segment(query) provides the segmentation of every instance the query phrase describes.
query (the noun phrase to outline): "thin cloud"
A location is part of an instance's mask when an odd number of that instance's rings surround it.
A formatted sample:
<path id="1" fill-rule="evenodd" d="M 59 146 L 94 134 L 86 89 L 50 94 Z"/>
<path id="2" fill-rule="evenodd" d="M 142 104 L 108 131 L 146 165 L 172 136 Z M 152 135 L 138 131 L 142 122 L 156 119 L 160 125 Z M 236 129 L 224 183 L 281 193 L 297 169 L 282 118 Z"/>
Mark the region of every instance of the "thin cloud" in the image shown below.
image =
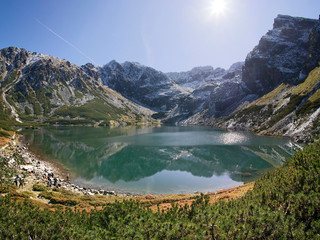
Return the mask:
<path id="1" fill-rule="evenodd" d="M 87 55 L 77 47 L 73 44 L 54 31 L 46 25 L 39 20 L 40 19 L 34 18 L 35 22 L 36 21 L 45 28 L 57 37 L 64 41 L 66 43 L 74 49 L 79 53 L 86 58 L 91 62 L 95 64 L 96 64 L 94 60 Z"/>

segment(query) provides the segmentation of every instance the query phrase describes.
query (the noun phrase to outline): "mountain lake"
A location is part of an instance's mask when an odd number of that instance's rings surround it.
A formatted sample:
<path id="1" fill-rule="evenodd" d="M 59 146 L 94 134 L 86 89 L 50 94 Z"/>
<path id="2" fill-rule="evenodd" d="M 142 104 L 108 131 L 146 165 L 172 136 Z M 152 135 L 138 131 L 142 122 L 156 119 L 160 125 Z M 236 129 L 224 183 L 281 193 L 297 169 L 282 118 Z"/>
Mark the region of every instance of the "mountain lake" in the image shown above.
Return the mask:
<path id="1" fill-rule="evenodd" d="M 83 186 L 139 194 L 172 194 L 202 192 L 210 192 L 233 187 L 255 180 L 265 172 L 278 167 L 300 147 L 289 139 L 283 138 L 257 136 L 247 132 L 225 131 L 207 127 L 184 127 L 172 126 L 150 127 L 131 127 L 114 128 L 102 127 L 45 127 L 33 130 L 29 129 L 21 131 L 31 151 L 48 160 L 59 162 L 71 172 L 73 183 Z"/>

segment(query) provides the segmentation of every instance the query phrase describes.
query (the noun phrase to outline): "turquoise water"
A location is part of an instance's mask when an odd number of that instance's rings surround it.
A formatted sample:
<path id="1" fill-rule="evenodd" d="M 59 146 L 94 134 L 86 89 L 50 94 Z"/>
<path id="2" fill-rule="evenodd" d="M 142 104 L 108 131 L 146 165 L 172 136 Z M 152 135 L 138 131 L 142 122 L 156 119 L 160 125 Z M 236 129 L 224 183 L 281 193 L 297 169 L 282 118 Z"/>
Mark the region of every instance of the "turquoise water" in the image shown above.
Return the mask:
<path id="1" fill-rule="evenodd" d="M 112 128 L 76 127 L 48 127 L 35 130 L 23 130 L 24 138 L 30 145 L 31 150 L 51 160 L 59 162 L 66 166 L 72 173 L 75 183 L 108 190 L 120 190 L 125 192 L 161 194 L 203 192 L 209 192 L 232 187 L 254 180 L 267 170 L 280 166 L 285 159 L 293 154 L 295 145 L 289 139 L 257 136 L 249 133 L 218 130 L 206 127 L 160 127 L 140 128 L 130 127 Z"/>

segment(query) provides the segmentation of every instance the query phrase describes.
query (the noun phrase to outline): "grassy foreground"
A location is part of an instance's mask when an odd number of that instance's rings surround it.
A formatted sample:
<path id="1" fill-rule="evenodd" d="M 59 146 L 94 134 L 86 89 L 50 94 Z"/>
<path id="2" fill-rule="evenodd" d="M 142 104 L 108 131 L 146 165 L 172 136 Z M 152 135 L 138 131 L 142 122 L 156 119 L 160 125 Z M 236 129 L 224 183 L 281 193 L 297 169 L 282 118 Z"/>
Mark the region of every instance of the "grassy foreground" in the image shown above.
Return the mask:
<path id="1" fill-rule="evenodd" d="M 260 180 L 256 181 L 254 188 L 241 198 L 234 200 L 220 201 L 210 205 L 208 195 L 202 195 L 196 198 L 191 205 L 180 206 L 176 205 L 166 210 L 153 211 L 141 202 L 132 200 L 107 204 L 102 210 L 95 210 L 88 212 L 66 208 L 53 210 L 41 210 L 29 201 L 17 201 L 9 195 L 0 198 L 0 239 L 320 239 L 320 143 L 317 142 L 296 154 L 280 168 L 263 176 Z"/>

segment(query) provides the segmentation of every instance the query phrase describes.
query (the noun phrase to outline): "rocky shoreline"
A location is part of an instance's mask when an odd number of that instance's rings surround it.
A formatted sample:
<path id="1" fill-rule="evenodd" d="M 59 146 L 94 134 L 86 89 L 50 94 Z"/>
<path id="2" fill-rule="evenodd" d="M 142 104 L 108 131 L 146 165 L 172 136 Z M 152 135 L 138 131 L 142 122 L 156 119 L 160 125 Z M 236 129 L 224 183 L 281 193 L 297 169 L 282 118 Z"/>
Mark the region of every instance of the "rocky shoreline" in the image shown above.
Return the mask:
<path id="1" fill-rule="evenodd" d="M 0 150 L 0 156 L 6 159 L 10 168 L 15 169 L 18 175 L 23 178 L 24 185 L 32 185 L 39 184 L 44 185 L 50 188 L 58 187 L 75 193 L 86 195 L 93 195 L 116 196 L 123 197 L 130 196 L 138 196 L 138 194 L 126 193 L 119 191 L 99 189 L 94 188 L 73 183 L 72 180 L 68 179 L 69 173 L 64 168 L 62 171 L 61 167 L 51 162 L 41 159 L 34 154 L 30 152 L 26 144 L 23 144 L 21 140 L 14 134 L 9 142 L 4 146 Z M 15 177 L 11 179 L 14 184 Z"/>
<path id="2" fill-rule="evenodd" d="M 3 141 L 0 150 L 0 158 L 5 159 L 6 165 L 9 171 L 19 175 L 24 184 L 22 188 L 15 188 L 11 190 L 14 196 L 19 196 L 23 198 L 30 198 L 36 201 L 39 206 L 44 207 L 48 204 L 51 206 L 58 204 L 72 207 L 76 206 L 86 211 L 90 211 L 94 209 L 101 210 L 104 205 L 108 203 L 112 203 L 126 199 L 132 199 L 139 201 L 146 202 L 152 211 L 156 212 L 160 209 L 165 210 L 172 208 L 172 202 L 181 205 L 191 205 L 194 200 L 201 193 L 161 195 L 143 194 L 137 194 L 112 190 L 105 190 L 98 187 L 94 187 L 88 184 L 74 181 L 68 181 L 66 177 L 68 173 L 67 169 L 54 162 L 51 162 L 40 156 L 33 154 L 28 148 L 27 144 L 23 144 L 20 138 L 20 142 L 14 133 L 10 140 Z M 240 186 L 215 192 L 206 193 L 212 203 L 222 200 L 225 201 L 238 198 L 242 196 L 254 187 L 254 181 Z M 53 172 L 57 180 L 58 188 L 54 186 L 48 188 L 48 176 Z M 6 180 L 6 184 L 10 181 L 9 186 L 17 182 L 17 178 L 11 174 L 11 178 Z M 0 192 L 0 196 L 6 195 L 8 192 Z"/>

